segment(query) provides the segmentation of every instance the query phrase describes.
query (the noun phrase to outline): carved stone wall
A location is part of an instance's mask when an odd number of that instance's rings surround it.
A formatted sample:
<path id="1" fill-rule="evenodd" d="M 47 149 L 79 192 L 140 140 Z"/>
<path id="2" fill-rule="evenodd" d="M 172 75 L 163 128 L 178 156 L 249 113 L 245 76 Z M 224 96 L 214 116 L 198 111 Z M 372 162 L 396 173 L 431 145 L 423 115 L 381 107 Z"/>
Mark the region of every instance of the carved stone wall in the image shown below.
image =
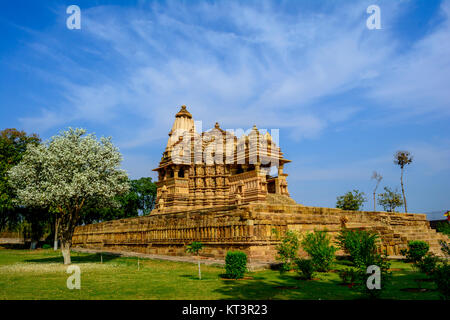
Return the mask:
<path id="1" fill-rule="evenodd" d="M 363 229 L 375 231 L 380 235 L 383 249 L 390 255 L 399 255 L 401 249 L 405 248 L 409 240 L 424 240 L 429 243 L 432 252 L 441 255 L 438 239 L 449 241 L 448 237 L 437 233 L 431 228 L 424 214 L 413 214 L 378 212 L 363 212 L 345 211 L 338 209 L 262 203 L 250 203 L 250 204 L 226 206 L 204 209 L 188 210 L 177 212 L 117 220 L 77 227 L 73 239 L 73 246 L 96 249 L 138 252 L 142 253 L 180 256 L 185 254 L 186 245 L 194 241 L 201 241 L 205 246 L 201 253 L 203 257 L 223 259 L 228 250 L 241 250 L 247 253 L 251 262 L 268 262 L 275 261 L 276 252 L 275 247 L 279 242 L 272 231 L 273 228 L 279 231 L 296 230 L 303 233 L 315 230 L 327 230 L 333 237 L 344 227 L 351 229 Z"/>

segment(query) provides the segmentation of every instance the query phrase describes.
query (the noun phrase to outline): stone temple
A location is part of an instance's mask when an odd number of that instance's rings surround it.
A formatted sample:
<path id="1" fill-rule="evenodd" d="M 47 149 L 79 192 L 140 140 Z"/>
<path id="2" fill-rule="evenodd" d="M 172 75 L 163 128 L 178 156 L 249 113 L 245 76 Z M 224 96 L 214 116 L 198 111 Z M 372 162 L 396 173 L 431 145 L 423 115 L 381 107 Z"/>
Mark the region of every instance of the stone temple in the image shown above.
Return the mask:
<path id="1" fill-rule="evenodd" d="M 379 234 L 381 241 L 381 249 L 391 256 L 400 255 L 400 250 L 406 248 L 409 240 L 424 240 L 430 244 L 430 251 L 442 256 L 439 240 L 449 241 L 448 237 L 431 229 L 425 214 L 421 214 L 363 211 L 346 211 L 341 209 L 303 206 L 290 199 L 284 165 L 288 163 L 276 142 L 276 137 L 255 127 L 238 136 L 232 131 L 221 129 L 217 122 L 213 129 L 203 132 L 198 132 L 192 116 L 183 105 L 175 117 L 166 147 L 158 167 L 154 169 L 158 174 L 156 207 L 149 215 L 80 226 L 75 229 L 72 246 L 103 251 L 131 252 L 169 256 L 185 256 L 186 246 L 194 241 L 201 241 L 205 247 L 200 253 L 204 259 L 223 260 L 228 250 L 240 250 L 246 253 L 251 263 L 274 263 L 276 256 L 276 247 L 279 241 L 274 230 L 282 233 L 288 230 L 294 230 L 302 234 L 316 230 L 326 230 L 334 237 L 342 228 L 370 230 Z"/>
<path id="2" fill-rule="evenodd" d="M 194 209 L 255 202 L 262 202 L 267 200 L 267 195 L 271 194 L 288 202 L 295 203 L 289 196 L 286 178 L 287 174 L 283 173 L 284 164 L 291 161 L 284 158 L 282 153 L 269 133 L 261 134 L 255 125 L 248 135 L 243 135 L 238 139 L 232 132 L 222 130 L 217 122 L 213 129 L 207 132 L 197 133 L 192 116 L 187 110 L 184 105 L 177 114 L 162 158 L 158 168 L 153 170 L 158 172 L 157 192 L 157 208 L 154 213 L 165 213 L 179 210 Z M 276 168 L 278 175 L 274 177 L 269 175 L 271 167 Z"/>

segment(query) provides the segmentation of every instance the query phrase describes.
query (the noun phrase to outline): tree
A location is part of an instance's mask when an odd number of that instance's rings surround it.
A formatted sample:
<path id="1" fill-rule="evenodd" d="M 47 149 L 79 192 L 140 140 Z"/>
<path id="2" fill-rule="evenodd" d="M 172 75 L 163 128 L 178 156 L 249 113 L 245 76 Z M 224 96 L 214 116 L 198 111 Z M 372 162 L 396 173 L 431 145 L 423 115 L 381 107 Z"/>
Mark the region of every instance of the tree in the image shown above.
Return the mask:
<path id="1" fill-rule="evenodd" d="M 20 210 L 20 214 L 24 219 L 23 221 L 24 225 L 23 234 L 25 239 L 31 239 L 30 249 L 36 249 L 36 246 L 42 237 L 51 233 L 51 214 L 48 208 L 34 207 L 25 207 Z"/>
<path id="2" fill-rule="evenodd" d="M 28 144 L 39 144 L 41 139 L 35 134 L 28 135 L 23 131 L 19 131 L 13 128 L 1 130 L 0 133 L 0 231 L 7 227 L 12 228 L 20 221 L 19 208 L 14 202 L 16 196 L 12 187 L 9 185 L 7 173 L 9 169 L 18 164 L 22 158 L 26 150 Z"/>
<path id="3" fill-rule="evenodd" d="M 401 170 L 401 185 L 403 197 L 403 201 L 405 209 L 405 213 L 407 213 L 407 204 L 405 194 L 403 181 L 403 177 L 404 167 L 409 164 L 412 163 L 413 158 L 409 151 L 397 151 L 395 155 L 394 156 L 394 163 L 400 166 Z"/>
<path id="4" fill-rule="evenodd" d="M 156 196 L 156 185 L 150 177 L 144 177 L 137 180 L 129 180 L 130 188 L 128 193 L 116 196 L 116 200 L 119 204 L 119 207 L 98 208 L 94 206 L 86 206 L 82 217 L 79 222 L 81 224 L 87 224 L 111 220 L 120 219 L 138 216 L 141 211 L 144 215 L 149 214 L 154 207 Z"/>
<path id="5" fill-rule="evenodd" d="M 193 254 L 197 256 L 198 266 L 199 278 L 201 281 L 201 272 L 200 263 L 199 250 L 200 252 L 203 248 L 203 244 L 200 242 L 192 242 L 191 244 L 187 246 L 186 251 L 188 253 L 189 253 Z"/>
<path id="6" fill-rule="evenodd" d="M 372 177 L 372 179 L 375 179 L 376 183 L 375 187 L 373 191 L 374 211 L 376 211 L 376 191 L 383 177 L 378 173 L 375 171 L 374 170 Z"/>
<path id="7" fill-rule="evenodd" d="M 155 183 L 153 183 L 151 177 L 143 177 L 139 179 L 131 181 L 131 191 L 137 195 L 138 205 L 138 209 L 142 211 L 144 215 L 149 214 L 153 209 L 155 204 L 156 198 L 156 192 L 157 188 Z"/>
<path id="8" fill-rule="evenodd" d="M 98 207 L 116 206 L 115 196 L 127 192 L 129 188 L 128 179 L 126 173 L 119 169 L 122 157 L 119 151 L 112 143 L 110 138 L 101 138 L 99 142 L 93 134 L 86 135 L 86 129 L 67 129 L 44 144 L 36 145 L 29 145 L 20 163 L 8 171 L 10 182 L 17 194 L 18 199 L 26 206 L 51 207 L 56 215 L 59 224 L 58 237 L 61 242 L 61 249 L 64 259 L 64 264 L 71 264 L 70 251 L 72 243 L 72 235 L 86 203 L 94 204 Z"/>
<path id="9" fill-rule="evenodd" d="M 395 212 L 395 208 L 399 207 L 403 205 L 403 201 L 400 194 L 397 189 L 393 191 L 388 187 L 384 187 L 385 192 L 378 195 L 378 203 L 383 207 L 385 211 L 391 212 Z"/>
<path id="10" fill-rule="evenodd" d="M 337 200 L 336 207 L 345 210 L 359 211 L 363 204 L 363 203 L 367 201 L 364 192 L 360 192 L 357 190 L 353 190 L 353 192 L 349 191 L 345 195 L 337 197 Z"/>

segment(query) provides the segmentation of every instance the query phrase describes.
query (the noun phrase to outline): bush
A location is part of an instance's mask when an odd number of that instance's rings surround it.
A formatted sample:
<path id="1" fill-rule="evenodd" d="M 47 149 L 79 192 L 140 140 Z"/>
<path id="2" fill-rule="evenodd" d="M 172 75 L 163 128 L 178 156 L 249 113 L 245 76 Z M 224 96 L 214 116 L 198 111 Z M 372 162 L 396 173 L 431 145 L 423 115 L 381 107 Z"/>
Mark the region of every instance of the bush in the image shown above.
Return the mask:
<path id="1" fill-rule="evenodd" d="M 345 195 L 337 197 L 337 198 L 336 208 L 339 208 L 345 210 L 357 211 L 358 210 L 362 207 L 363 203 L 367 201 L 364 192 L 360 192 L 357 190 L 353 190 L 353 192 L 348 191 Z"/>
<path id="2" fill-rule="evenodd" d="M 384 257 L 380 254 L 375 252 L 368 256 L 366 261 L 367 265 L 359 265 L 357 272 L 357 287 L 361 292 L 367 296 L 372 299 L 379 298 L 383 291 L 386 289 L 390 282 L 392 274 L 388 271 L 390 267 L 390 264 L 385 255 Z M 369 289 L 367 285 L 367 280 L 372 275 L 367 273 L 367 268 L 372 265 L 378 266 L 380 269 L 380 289 Z"/>
<path id="3" fill-rule="evenodd" d="M 330 270 L 332 262 L 333 262 L 337 248 L 331 245 L 331 238 L 326 231 L 316 231 L 313 233 L 308 233 L 304 238 L 301 243 L 303 248 L 309 255 L 314 266 L 317 271 L 322 272 L 326 272 Z"/>
<path id="4" fill-rule="evenodd" d="M 336 240 L 341 249 L 350 255 L 350 260 L 353 261 L 356 266 L 360 267 L 364 267 L 370 265 L 370 261 L 374 259 L 374 256 L 377 252 L 377 242 L 379 238 L 377 234 L 362 230 L 354 230 L 342 229 L 336 239 Z"/>
<path id="5" fill-rule="evenodd" d="M 339 271 L 339 276 L 344 284 L 353 284 L 357 281 L 358 277 L 358 271 L 353 268 L 346 268 Z"/>
<path id="6" fill-rule="evenodd" d="M 432 255 L 434 254 L 428 253 L 422 259 L 417 262 L 417 266 L 421 272 L 427 274 L 427 275 L 431 275 L 436 268 L 437 264 L 440 260 L 439 257 Z"/>
<path id="7" fill-rule="evenodd" d="M 446 242 L 442 240 L 439 241 L 439 242 L 441 246 L 441 250 L 446 256 L 450 256 L 450 245 Z"/>
<path id="8" fill-rule="evenodd" d="M 391 212 L 395 212 L 395 208 L 403 206 L 404 202 L 403 201 L 402 196 L 398 191 L 397 189 L 393 190 L 392 190 L 388 187 L 384 187 L 385 192 L 383 193 L 378 194 L 378 203 L 383 207 L 385 211 Z"/>
<path id="9" fill-rule="evenodd" d="M 422 260 L 422 259 L 427 253 L 429 249 L 429 244 L 424 241 L 417 240 L 415 241 L 410 241 L 408 244 L 408 249 L 406 250 L 402 250 L 401 253 L 406 256 L 407 260 L 411 262 L 416 263 Z"/>
<path id="10" fill-rule="evenodd" d="M 439 222 L 436 227 L 437 231 L 445 234 L 449 236 L 450 236 L 450 223 L 447 221 L 443 222 Z"/>
<path id="11" fill-rule="evenodd" d="M 43 244 L 42 249 L 48 249 L 53 248 L 48 244 Z"/>
<path id="12" fill-rule="evenodd" d="M 300 244 L 297 233 L 293 231 L 287 231 L 281 238 L 281 243 L 276 247 L 277 251 L 277 255 L 276 259 L 282 263 L 280 270 L 281 273 L 294 269 L 294 264 L 297 257 Z M 278 232 L 274 228 L 273 232 L 274 232 L 278 238 L 279 236 Z"/>
<path id="13" fill-rule="evenodd" d="M 446 263 L 442 264 L 444 265 L 438 266 L 436 267 L 432 274 L 432 278 L 437 286 L 437 290 L 439 291 L 443 298 L 447 300 L 450 299 L 450 266 Z"/>
<path id="14" fill-rule="evenodd" d="M 238 279 L 243 278 L 245 273 L 247 269 L 247 256 L 244 252 L 236 251 L 229 251 L 226 256 L 225 263 L 226 274 L 227 278 L 234 279 Z"/>
<path id="15" fill-rule="evenodd" d="M 310 280 L 313 278 L 315 270 L 314 263 L 309 259 L 296 259 L 297 270 L 302 278 L 306 280 Z"/>
<path id="16" fill-rule="evenodd" d="M 357 269 L 354 276 L 356 281 L 356 287 L 357 289 L 371 298 L 376 298 L 380 296 L 382 292 L 387 286 L 391 277 L 389 271 L 390 264 L 384 255 L 384 258 L 378 251 L 377 243 L 379 238 L 377 234 L 368 232 L 363 230 L 351 230 L 343 229 L 337 237 L 337 241 L 340 247 L 346 252 L 350 254 L 350 258 L 353 262 Z M 381 289 L 368 289 L 367 284 L 367 280 L 371 275 L 367 273 L 367 268 L 372 265 L 380 267 L 381 279 Z"/>

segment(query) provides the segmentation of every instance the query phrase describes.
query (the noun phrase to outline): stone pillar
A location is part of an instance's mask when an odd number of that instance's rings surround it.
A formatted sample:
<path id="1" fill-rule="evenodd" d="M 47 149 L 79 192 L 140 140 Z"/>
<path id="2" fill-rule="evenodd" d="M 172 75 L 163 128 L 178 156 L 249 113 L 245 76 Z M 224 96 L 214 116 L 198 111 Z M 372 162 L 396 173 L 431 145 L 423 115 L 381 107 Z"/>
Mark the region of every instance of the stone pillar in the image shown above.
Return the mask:
<path id="1" fill-rule="evenodd" d="M 285 165 L 281 164 L 278 166 L 278 177 L 280 177 L 283 173 L 283 166 Z"/>

